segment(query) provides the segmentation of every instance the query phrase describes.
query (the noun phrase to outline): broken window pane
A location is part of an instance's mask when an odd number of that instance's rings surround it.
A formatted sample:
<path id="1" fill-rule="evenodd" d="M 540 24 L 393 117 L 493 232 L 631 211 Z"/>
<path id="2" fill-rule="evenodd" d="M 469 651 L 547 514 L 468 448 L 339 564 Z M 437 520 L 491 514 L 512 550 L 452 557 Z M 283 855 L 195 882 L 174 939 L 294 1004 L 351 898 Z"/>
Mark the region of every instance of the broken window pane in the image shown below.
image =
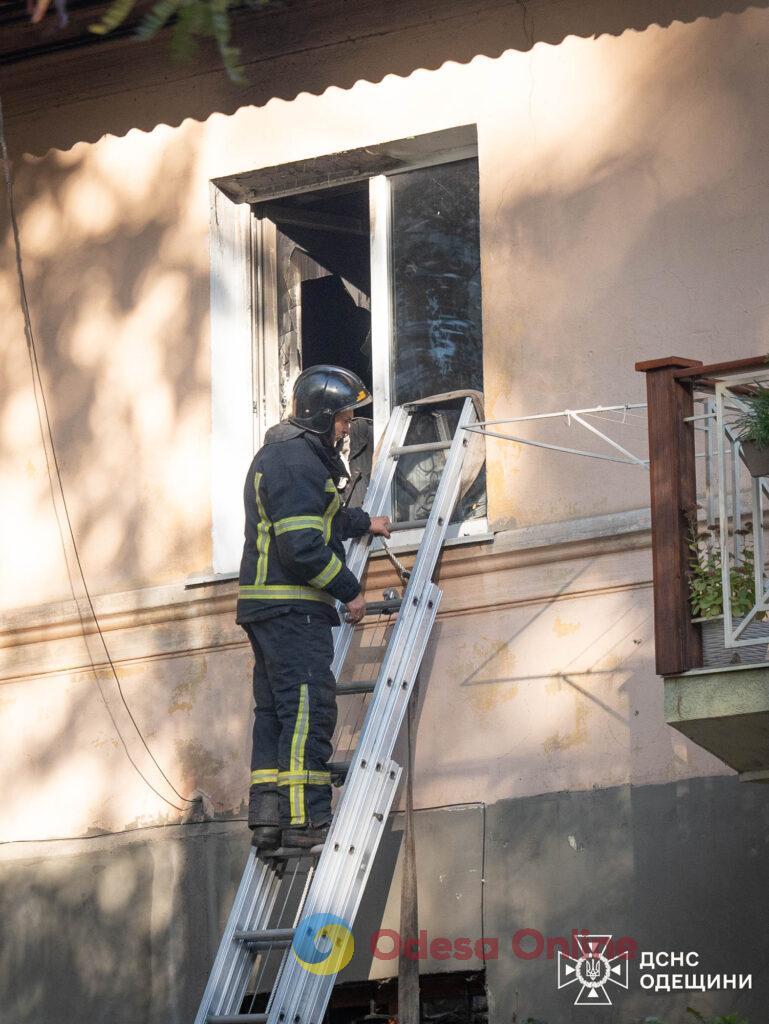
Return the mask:
<path id="1" fill-rule="evenodd" d="M 407 172 L 391 177 L 392 213 L 393 346 L 394 352 L 393 379 L 396 404 L 457 389 L 473 388 L 482 391 L 482 354 L 478 184 L 478 161 L 471 159 Z"/>
<path id="2" fill-rule="evenodd" d="M 394 401 L 398 404 L 457 390 L 483 390 L 478 183 L 478 161 L 472 159 L 396 174 L 391 179 L 392 208 L 393 376 Z M 421 520 L 428 517 L 446 455 L 443 451 L 400 458 L 395 486 L 395 518 L 399 521 Z M 416 415 L 406 443 L 413 444 L 452 437 L 461 403 L 451 402 Z M 482 468 L 472 486 L 464 486 L 453 522 L 486 515 L 484 474 Z"/>

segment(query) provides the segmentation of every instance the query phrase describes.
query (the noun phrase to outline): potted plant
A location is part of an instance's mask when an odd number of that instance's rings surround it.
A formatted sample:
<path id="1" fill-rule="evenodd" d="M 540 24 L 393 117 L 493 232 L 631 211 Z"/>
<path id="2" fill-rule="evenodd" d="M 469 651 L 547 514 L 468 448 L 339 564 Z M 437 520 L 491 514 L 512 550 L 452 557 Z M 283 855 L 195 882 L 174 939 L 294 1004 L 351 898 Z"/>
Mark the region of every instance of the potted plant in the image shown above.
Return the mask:
<path id="1" fill-rule="evenodd" d="M 757 619 L 748 624 L 741 635 L 742 639 L 756 639 L 755 645 L 726 649 L 724 641 L 722 571 L 720 546 L 712 530 L 698 531 L 693 523 L 688 544 L 692 555 L 690 560 L 689 589 L 693 620 L 701 625 L 703 645 L 703 662 L 707 668 L 735 664 L 753 664 L 767 661 L 767 641 L 769 637 L 769 624 L 762 619 Z M 736 628 L 754 607 L 754 554 L 752 546 L 744 544 L 739 562 L 730 566 L 729 574 L 733 623 Z M 743 530 L 745 536 L 750 530 Z"/>
<path id="2" fill-rule="evenodd" d="M 744 400 L 747 407 L 734 424 L 741 447 L 741 457 L 753 477 L 769 476 L 769 387 L 757 385 L 755 392 Z"/>

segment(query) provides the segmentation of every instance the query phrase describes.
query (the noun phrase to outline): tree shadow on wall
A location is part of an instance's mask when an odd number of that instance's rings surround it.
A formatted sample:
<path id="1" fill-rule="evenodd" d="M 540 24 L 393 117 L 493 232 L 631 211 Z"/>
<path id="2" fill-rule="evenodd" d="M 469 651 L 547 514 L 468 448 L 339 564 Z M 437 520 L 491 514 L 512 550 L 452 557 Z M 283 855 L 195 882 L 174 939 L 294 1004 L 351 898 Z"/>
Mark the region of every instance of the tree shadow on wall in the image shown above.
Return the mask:
<path id="1" fill-rule="evenodd" d="M 100 838 L 58 849 L 55 857 L 46 856 L 44 843 L 31 844 L 28 856 L 20 846 L 11 858 L 0 859 L 0 910 L 4 924 L 0 968 L 4 998 L 3 1020 L 26 1024 L 44 1019 L 52 1024 L 67 1024 L 78 1019 L 100 1024 L 188 1024 L 193 1019 L 245 861 L 249 838 L 244 828 L 200 825 L 180 828 L 156 828 Z"/>
<path id="2" fill-rule="evenodd" d="M 198 254 L 192 251 L 182 212 L 194 184 L 194 155 L 182 147 L 160 146 L 140 168 L 126 168 L 119 174 L 83 156 L 53 154 L 47 161 L 28 162 L 15 187 L 21 230 L 25 273 L 38 356 L 61 473 L 86 577 L 95 593 L 179 579 L 192 571 L 190 552 L 208 548 L 207 495 L 208 433 L 199 429 L 209 421 L 210 387 L 208 323 L 209 274 L 205 227 Z M 36 508 L 50 507 L 49 485 L 41 448 L 29 462 L 27 475 Z M 30 384 L 26 365 L 17 380 L 10 376 L 0 415 L 12 412 L 12 403 Z M 20 458 L 16 440 L 7 435 L 0 442 L 0 457 L 10 465 Z M 20 321 L 11 341 L 21 350 L 24 344 Z M 66 575 L 60 570 L 59 596 L 67 596 Z M 58 596 L 48 591 L 41 600 Z"/>

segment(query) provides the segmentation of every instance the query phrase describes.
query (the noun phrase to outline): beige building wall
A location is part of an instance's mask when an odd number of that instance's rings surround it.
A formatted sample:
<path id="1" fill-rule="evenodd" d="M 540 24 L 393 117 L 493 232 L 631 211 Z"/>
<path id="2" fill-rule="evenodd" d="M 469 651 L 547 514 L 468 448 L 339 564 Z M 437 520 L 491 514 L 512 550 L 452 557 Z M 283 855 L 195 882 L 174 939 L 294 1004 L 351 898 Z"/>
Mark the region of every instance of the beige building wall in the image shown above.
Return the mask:
<path id="1" fill-rule="evenodd" d="M 478 125 L 486 399 L 489 418 L 644 399 L 634 361 L 674 353 L 706 360 L 754 354 L 766 348 L 769 155 L 766 124 L 768 12 L 751 9 L 591 38 L 573 37 L 443 66 L 221 114 L 21 158 L 16 162 L 17 198 L 30 301 L 60 465 L 81 558 L 120 683 L 153 754 L 183 796 L 202 788 L 221 817 L 243 813 L 249 726 L 249 653 L 234 622 L 232 585 L 185 589 L 184 580 L 211 565 L 210 479 L 209 182 L 213 178 L 465 124 Z M 488 454 L 491 543 L 452 551 L 442 562 L 446 593 L 421 692 L 416 800 L 425 806 L 717 774 L 720 764 L 666 729 L 652 655 L 650 569 L 644 472 L 490 440 Z M 128 762 L 88 664 L 105 662 L 98 636 L 83 641 L 64 566 L 38 429 L 8 234 L 0 278 L 1 417 L 0 492 L 2 631 L 0 744 L 12 806 L 0 825 L 2 840 L 75 836 L 181 819 L 184 811 L 128 721 L 110 671 L 98 669 L 104 694 L 136 765 L 177 810 L 151 791 Z M 643 450 L 644 425 L 631 420 L 617 435 Z M 549 440 L 585 442 L 565 426 Z M 375 568 L 369 587 L 381 590 L 387 574 Z"/>

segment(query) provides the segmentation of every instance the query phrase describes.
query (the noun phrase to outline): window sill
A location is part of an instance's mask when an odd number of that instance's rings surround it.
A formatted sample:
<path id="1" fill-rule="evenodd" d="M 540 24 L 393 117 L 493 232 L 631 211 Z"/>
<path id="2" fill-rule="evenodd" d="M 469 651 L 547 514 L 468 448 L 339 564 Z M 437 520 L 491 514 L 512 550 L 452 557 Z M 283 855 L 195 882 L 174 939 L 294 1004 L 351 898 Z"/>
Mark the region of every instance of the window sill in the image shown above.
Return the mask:
<path id="1" fill-rule="evenodd" d="M 488 531 L 488 520 L 484 518 L 450 525 L 444 543 L 445 548 L 476 543 L 487 543 L 494 540 L 494 534 Z M 237 582 L 239 572 L 217 573 L 208 570 L 188 576 L 183 583 L 185 590 L 194 588 Z M 415 550 L 420 546 L 423 529 L 418 529 L 397 534 L 397 542 L 390 541 L 390 549 L 397 553 L 407 553 Z M 380 542 L 376 537 L 372 544 L 371 557 L 385 556 Z"/>
<path id="2" fill-rule="evenodd" d="M 489 531 L 487 517 L 452 524 L 448 527 L 444 547 L 462 546 L 468 544 L 490 542 L 494 540 L 494 534 Z M 395 553 L 405 553 L 416 550 L 419 546 L 424 532 L 423 528 L 395 533 L 389 543 L 389 549 Z M 380 540 L 375 540 L 372 546 L 371 556 L 384 555 Z"/>
<path id="3" fill-rule="evenodd" d="M 240 574 L 236 571 L 228 573 L 215 573 L 211 570 L 207 570 L 188 576 L 183 583 L 184 589 L 193 589 L 199 587 L 236 582 Z"/>

